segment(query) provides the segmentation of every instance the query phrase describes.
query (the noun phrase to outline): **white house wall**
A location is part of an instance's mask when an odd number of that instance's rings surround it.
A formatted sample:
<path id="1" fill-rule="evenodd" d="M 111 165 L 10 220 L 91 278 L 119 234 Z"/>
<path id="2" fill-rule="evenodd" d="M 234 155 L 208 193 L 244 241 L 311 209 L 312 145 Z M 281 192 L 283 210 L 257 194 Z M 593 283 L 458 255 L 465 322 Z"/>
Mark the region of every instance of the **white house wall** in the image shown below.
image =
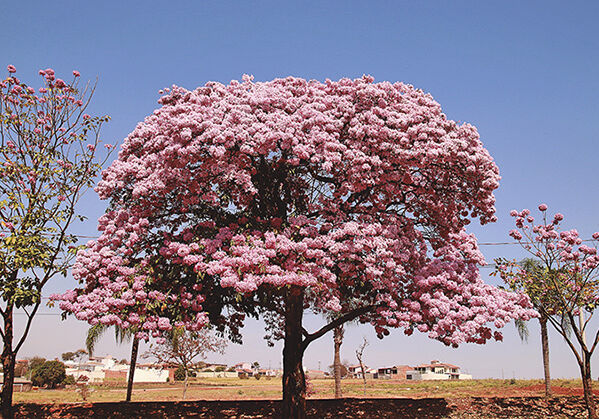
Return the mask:
<path id="1" fill-rule="evenodd" d="M 169 371 L 166 369 L 158 370 L 160 369 L 136 369 L 133 378 L 134 383 L 162 382 L 167 382 L 169 377 Z M 128 380 L 128 371 L 126 379 Z"/>

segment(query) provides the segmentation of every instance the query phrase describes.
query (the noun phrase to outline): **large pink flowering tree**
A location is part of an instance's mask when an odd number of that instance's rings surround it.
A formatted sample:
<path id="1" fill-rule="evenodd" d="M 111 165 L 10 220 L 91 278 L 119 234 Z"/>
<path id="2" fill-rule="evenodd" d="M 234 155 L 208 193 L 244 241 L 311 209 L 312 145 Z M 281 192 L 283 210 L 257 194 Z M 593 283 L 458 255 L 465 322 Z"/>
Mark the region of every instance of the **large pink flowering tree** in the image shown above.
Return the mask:
<path id="1" fill-rule="evenodd" d="M 198 329 L 208 321 L 236 332 L 244 314 L 264 314 L 272 338 L 284 338 L 283 415 L 288 418 L 305 416 L 305 383 L 301 359 L 309 343 L 352 318 L 372 323 L 381 338 L 392 327 L 402 327 L 408 335 L 417 329 L 449 345 L 502 338 L 498 329 L 512 318 L 534 315 L 526 298 L 483 284 L 476 265 L 484 262 L 474 237 L 463 230 L 473 216 L 485 223 L 495 220 L 493 190 L 498 187 L 499 173 L 473 126 L 448 120 L 431 96 L 403 83 L 373 83 L 372 77 L 321 82 L 289 77 L 259 84 L 244 76 L 243 82 L 209 83 L 191 92 L 175 86 L 160 98 L 161 106 L 128 136 L 114 164 L 106 170 L 96 191 L 111 202 L 111 209 L 100 221 L 101 237 L 79 254 L 74 274 L 86 287 L 64 294 L 61 307 L 86 321 L 139 327 L 141 336 L 158 335 L 176 325 Z M 301 319 L 306 308 L 336 319 L 315 332 L 304 330 Z"/>

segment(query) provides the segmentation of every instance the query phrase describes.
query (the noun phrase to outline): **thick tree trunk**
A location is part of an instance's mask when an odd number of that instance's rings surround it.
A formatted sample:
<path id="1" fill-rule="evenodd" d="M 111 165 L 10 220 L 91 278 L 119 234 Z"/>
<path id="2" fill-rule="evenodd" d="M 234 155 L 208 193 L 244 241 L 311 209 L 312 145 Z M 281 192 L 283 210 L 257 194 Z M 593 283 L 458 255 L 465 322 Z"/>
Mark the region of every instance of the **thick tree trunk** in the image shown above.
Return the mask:
<path id="1" fill-rule="evenodd" d="M 589 419 L 595 419 L 597 418 L 594 398 L 592 392 L 591 364 L 590 366 L 591 359 L 591 355 L 587 352 L 583 352 L 584 359 L 584 363 L 581 367 L 580 365 L 583 384 L 584 394 L 584 398 L 588 413 Z"/>
<path id="2" fill-rule="evenodd" d="M 306 419 L 306 389 L 305 378 L 302 363 L 304 349 L 302 345 L 302 333 L 303 299 L 304 299 L 303 288 L 296 286 L 292 286 L 289 290 L 286 300 L 285 309 L 285 331 L 283 355 L 283 390 L 282 417 L 289 419 Z"/>
<path id="3" fill-rule="evenodd" d="M 551 382 L 550 374 L 549 355 L 549 348 L 547 326 L 547 319 L 544 315 L 539 318 L 541 329 L 541 338 L 543 361 L 544 372 L 545 386 L 545 397 L 548 398 L 552 397 Z"/>
<path id="4" fill-rule="evenodd" d="M 128 379 L 127 390 L 126 401 L 129 402 L 131 401 L 133 385 L 137 358 L 138 354 L 139 344 L 139 339 L 134 336 L 132 346 L 130 364 L 129 374 Z"/>
<path id="5" fill-rule="evenodd" d="M 343 339 L 343 326 L 339 326 L 334 329 L 334 360 L 333 365 L 334 371 L 335 393 L 335 398 L 342 398 L 341 381 L 341 370 L 340 349 Z"/>
<path id="6" fill-rule="evenodd" d="M 13 418 L 12 401 L 14 381 L 14 371 L 16 354 L 13 353 L 13 309 L 12 304 L 7 304 L 5 312 L 3 316 L 4 320 L 4 333 L 2 357 L 3 377 L 3 383 L 1 395 L 1 402 L 0 411 L 2 419 L 9 419 Z"/>

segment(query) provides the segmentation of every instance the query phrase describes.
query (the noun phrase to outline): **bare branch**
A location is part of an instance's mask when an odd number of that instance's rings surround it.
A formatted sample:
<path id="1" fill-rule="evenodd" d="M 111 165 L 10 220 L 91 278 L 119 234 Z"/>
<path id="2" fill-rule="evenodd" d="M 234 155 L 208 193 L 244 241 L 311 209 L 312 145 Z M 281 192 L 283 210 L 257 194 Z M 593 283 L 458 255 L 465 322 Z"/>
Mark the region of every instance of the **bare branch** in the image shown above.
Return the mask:
<path id="1" fill-rule="evenodd" d="M 368 306 L 364 306 L 353 310 L 337 318 L 317 331 L 312 334 L 308 333 L 302 343 L 302 348 L 304 349 L 313 341 L 317 339 L 332 330 L 336 327 L 374 310 L 377 308 L 377 305 L 370 305 Z"/>

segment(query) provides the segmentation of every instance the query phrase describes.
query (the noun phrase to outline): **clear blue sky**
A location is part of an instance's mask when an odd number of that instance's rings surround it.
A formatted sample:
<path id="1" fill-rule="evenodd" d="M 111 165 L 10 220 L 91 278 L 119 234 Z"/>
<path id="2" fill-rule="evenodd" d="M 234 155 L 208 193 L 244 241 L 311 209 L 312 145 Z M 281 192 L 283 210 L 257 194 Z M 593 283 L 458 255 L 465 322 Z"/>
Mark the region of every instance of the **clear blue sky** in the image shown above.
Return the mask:
<path id="1" fill-rule="evenodd" d="M 498 163 L 503 177 L 497 196 L 498 222 L 491 226 L 472 228 L 481 241 L 505 241 L 511 226 L 508 211 L 513 208 L 534 207 L 541 202 L 566 215 L 566 226 L 577 227 L 586 237 L 599 228 L 596 170 L 599 134 L 599 2 L 514 1 L 502 2 L 314 1 L 292 2 L 270 1 L 101 1 L 3 2 L 0 17 L 0 65 L 15 64 L 22 79 L 32 81 L 40 68 L 52 67 L 61 75 L 77 68 L 85 79 L 99 79 L 92 111 L 113 116 L 103 133 L 104 140 L 119 144 L 138 122 L 157 107 L 158 89 L 175 84 L 191 89 L 211 80 L 226 82 L 247 73 L 262 81 L 290 75 L 321 80 L 372 74 L 376 80 L 405 81 L 429 92 L 439 101 L 450 118 L 476 124 L 485 144 Z M 369 365 L 412 364 L 439 359 L 460 365 L 477 376 L 535 377 L 542 376 L 538 331 L 533 325 L 531 343 L 521 345 L 511 325 L 505 328 L 505 343 L 482 346 L 465 345 L 455 351 L 423 336 L 404 337 L 400 330 L 380 342 L 367 327 L 350 327 L 341 356 L 354 362 L 354 351 L 364 334 L 372 342 L 366 355 Z M 53 356 L 82 346 L 86 324 L 70 320 L 61 324 L 57 316 L 39 316 L 21 356 Z M 231 345 L 226 355 L 217 359 L 279 364 L 280 348 L 266 349 L 260 323 L 250 323 L 246 329 L 246 346 Z M 552 335 L 552 367 L 555 376 L 572 377 L 578 375 L 572 356 L 559 337 Z M 332 338 L 327 335 L 306 352 L 306 365 L 311 368 L 329 365 L 332 358 Z M 81 209 L 91 220 L 76 229 L 94 235 L 95 221 L 104 208 L 91 191 Z M 523 257 L 516 246 L 483 247 L 487 260 L 497 256 Z M 105 337 L 98 351 L 125 357 L 129 348 L 116 346 L 112 336 Z M 64 290 L 75 285 L 71 279 L 57 279 L 46 293 Z M 307 319 L 316 328 L 319 319 Z"/>

